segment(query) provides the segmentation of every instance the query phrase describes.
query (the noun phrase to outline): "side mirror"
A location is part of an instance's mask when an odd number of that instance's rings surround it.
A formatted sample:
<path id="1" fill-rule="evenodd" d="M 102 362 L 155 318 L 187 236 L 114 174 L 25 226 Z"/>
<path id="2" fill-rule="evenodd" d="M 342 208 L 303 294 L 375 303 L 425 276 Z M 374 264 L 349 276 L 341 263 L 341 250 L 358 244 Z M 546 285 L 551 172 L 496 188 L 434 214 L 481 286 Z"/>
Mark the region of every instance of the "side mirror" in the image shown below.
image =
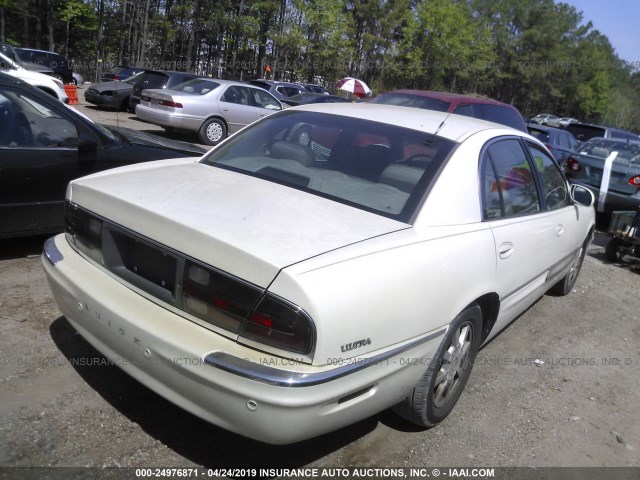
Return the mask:
<path id="1" fill-rule="evenodd" d="M 592 191 L 587 188 L 577 184 L 572 184 L 570 191 L 570 195 L 574 203 L 585 206 L 590 207 L 594 205 L 595 201 L 595 197 Z"/>

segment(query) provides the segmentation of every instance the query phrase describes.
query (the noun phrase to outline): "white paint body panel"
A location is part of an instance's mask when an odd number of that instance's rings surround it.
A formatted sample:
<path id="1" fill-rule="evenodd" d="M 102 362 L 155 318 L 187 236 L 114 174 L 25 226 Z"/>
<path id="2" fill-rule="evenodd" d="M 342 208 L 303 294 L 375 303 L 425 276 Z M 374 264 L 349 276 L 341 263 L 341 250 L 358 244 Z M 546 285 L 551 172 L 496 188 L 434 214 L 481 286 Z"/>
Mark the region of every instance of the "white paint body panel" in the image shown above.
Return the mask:
<path id="1" fill-rule="evenodd" d="M 410 225 L 282 185 L 187 160 L 152 162 L 100 173 L 71 182 L 68 199 L 86 209 L 179 252 L 257 285 L 305 310 L 313 320 L 317 332 L 315 350 L 305 365 L 277 366 L 280 370 L 302 373 L 329 372 L 339 363 L 378 355 L 433 334 L 440 335 L 460 312 L 479 298 L 496 298 L 500 307 L 487 341 L 531 304 L 567 272 L 571 258 L 587 238 L 594 223 L 593 208 L 572 205 L 553 212 L 482 222 L 478 170 L 480 152 L 487 142 L 500 136 L 520 136 L 540 144 L 522 133 L 465 117 L 377 105 L 306 106 L 300 109 L 373 119 L 441 135 L 460 142 Z M 60 236 L 54 240 L 62 258 L 57 264 L 43 261 L 54 295 L 64 314 L 94 346 L 109 356 L 137 360 L 123 368 L 149 387 L 193 413 L 227 429 L 268 442 L 287 443 L 325 433 L 389 407 L 407 395 L 427 368 L 425 362 L 438 348 L 441 337 L 422 343 L 384 365 L 374 365 L 319 386 L 296 388 L 268 385 L 205 365 L 176 365 L 174 358 L 202 358 L 215 351 L 256 363 L 296 356 L 283 351 L 274 352 L 256 342 L 227 338 L 132 290 L 123 280 L 85 260 Z M 143 353 L 145 348 L 166 362 L 146 362 Z M 365 339 L 371 340 L 354 350 L 342 348 L 347 344 Z M 259 407 L 250 413 L 245 404 L 254 399 Z M 402 363 L 401 359 L 421 359 L 421 363 Z M 365 388 L 365 393 L 343 399 Z"/>

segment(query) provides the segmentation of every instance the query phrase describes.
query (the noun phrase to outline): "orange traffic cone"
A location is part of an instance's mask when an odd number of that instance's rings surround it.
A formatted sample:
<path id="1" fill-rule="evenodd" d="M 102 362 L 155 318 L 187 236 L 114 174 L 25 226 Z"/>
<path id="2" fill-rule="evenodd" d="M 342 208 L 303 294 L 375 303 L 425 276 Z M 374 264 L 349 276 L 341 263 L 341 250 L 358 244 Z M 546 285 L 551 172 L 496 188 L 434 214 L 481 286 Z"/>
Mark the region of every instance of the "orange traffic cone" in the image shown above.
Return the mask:
<path id="1" fill-rule="evenodd" d="M 68 84 L 70 85 L 64 85 L 64 89 L 69 99 L 68 105 L 75 105 L 79 104 L 79 102 L 77 92 L 77 87 L 74 85 Z"/>

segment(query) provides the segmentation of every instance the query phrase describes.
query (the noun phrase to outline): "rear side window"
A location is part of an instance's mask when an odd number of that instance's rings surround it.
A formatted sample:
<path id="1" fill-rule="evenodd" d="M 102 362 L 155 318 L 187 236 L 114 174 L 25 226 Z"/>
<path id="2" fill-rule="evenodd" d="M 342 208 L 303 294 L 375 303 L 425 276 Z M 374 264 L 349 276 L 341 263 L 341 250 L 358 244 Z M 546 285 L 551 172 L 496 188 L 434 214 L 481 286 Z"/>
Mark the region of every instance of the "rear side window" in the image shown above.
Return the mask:
<path id="1" fill-rule="evenodd" d="M 483 205 L 483 215 L 485 220 L 527 215 L 540 211 L 540 202 L 534 173 L 520 142 L 516 139 L 506 139 L 495 142 L 488 146 L 482 158 L 481 170 Z"/>

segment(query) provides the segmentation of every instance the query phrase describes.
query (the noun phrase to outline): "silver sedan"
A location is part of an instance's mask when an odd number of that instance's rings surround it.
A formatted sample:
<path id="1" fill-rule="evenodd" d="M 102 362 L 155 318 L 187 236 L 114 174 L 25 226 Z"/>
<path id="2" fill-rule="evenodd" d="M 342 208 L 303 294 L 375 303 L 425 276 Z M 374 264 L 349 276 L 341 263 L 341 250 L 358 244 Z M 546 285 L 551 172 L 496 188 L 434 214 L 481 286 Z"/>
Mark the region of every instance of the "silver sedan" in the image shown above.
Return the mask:
<path id="1" fill-rule="evenodd" d="M 282 109 L 282 104 L 274 97 L 262 89 L 238 82 L 225 80 L 198 78 L 182 83 L 171 90 L 153 89 L 143 91 L 140 104 L 136 108 L 136 115 L 143 120 L 161 126 L 167 130 L 179 130 L 197 132 L 201 141 L 209 145 L 216 145 L 230 134 L 259 119 Z"/>

